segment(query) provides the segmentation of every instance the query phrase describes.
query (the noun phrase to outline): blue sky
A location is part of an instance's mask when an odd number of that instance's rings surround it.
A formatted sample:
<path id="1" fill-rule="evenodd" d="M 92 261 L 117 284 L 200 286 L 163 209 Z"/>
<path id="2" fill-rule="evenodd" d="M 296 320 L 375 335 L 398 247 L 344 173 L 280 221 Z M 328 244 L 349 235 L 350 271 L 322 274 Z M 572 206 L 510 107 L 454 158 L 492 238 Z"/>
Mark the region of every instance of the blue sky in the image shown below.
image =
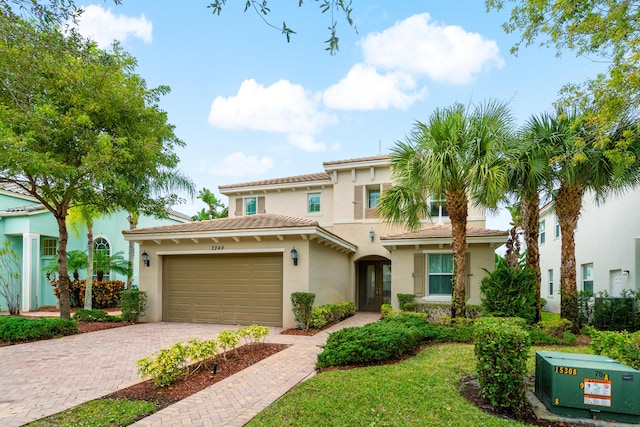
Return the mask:
<path id="1" fill-rule="evenodd" d="M 81 5 L 85 11 L 79 22 L 80 31 L 106 49 L 114 38 L 139 61 L 137 70 L 150 87 L 167 84 L 172 90 L 160 103 L 186 147 L 178 151 L 182 170 L 193 179 L 198 189 L 206 187 L 217 192 L 218 185 L 319 172 L 324 161 L 364 157 L 383 153 L 408 134 L 416 120 L 426 120 L 433 110 L 457 102 L 466 104 L 495 98 L 509 102 L 518 123 L 523 124 L 530 115 L 549 110 L 563 84 L 582 81 L 602 70 L 603 65 L 566 51 L 559 59 L 553 49 L 535 46 L 521 49 L 517 57 L 508 53 L 518 35 L 506 35 L 500 26 L 508 17 L 507 12 L 485 12 L 483 1 L 354 1 L 352 16 L 357 32 L 337 14 L 340 51 L 333 57 L 325 51 L 331 15 L 321 14 L 317 2 L 308 0 L 299 8 L 297 0 L 271 0 L 268 20 L 278 27 L 284 20 L 296 33 L 289 44 L 281 33 L 264 24 L 259 16 L 251 10 L 244 13 L 244 1 L 229 1 L 220 16 L 212 14 L 205 1 L 124 0 L 119 7 L 108 1 Z M 175 208 L 190 215 L 205 206 L 197 199 Z M 488 227 L 507 229 L 508 221 L 505 215 L 487 220 Z"/>

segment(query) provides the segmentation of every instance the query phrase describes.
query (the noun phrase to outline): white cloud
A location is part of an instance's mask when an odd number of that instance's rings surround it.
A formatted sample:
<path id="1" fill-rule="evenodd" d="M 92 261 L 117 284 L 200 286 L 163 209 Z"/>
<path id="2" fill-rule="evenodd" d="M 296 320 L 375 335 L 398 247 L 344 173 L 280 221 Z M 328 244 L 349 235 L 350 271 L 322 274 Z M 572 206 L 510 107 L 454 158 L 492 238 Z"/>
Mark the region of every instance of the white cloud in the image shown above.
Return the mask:
<path id="1" fill-rule="evenodd" d="M 244 152 L 234 152 L 225 157 L 222 161 L 216 163 L 212 163 L 206 160 L 202 160 L 200 164 L 200 172 L 204 172 L 219 176 L 242 176 L 263 174 L 273 168 L 273 161 L 270 157 L 266 156 L 260 158 L 254 155 L 247 156 Z"/>
<path id="2" fill-rule="evenodd" d="M 102 48 L 106 48 L 110 46 L 114 39 L 124 43 L 129 37 L 133 37 L 141 39 L 146 43 L 152 42 L 152 23 L 142 14 L 138 17 L 129 17 L 121 14 L 117 15 L 113 14 L 110 9 L 105 10 L 100 5 L 91 5 L 83 8 L 84 11 L 78 20 L 77 28 L 80 34 L 93 40 Z"/>
<path id="3" fill-rule="evenodd" d="M 366 63 L 375 67 L 390 70 L 401 70 L 419 75 L 426 75 L 435 81 L 459 84 L 467 84 L 481 71 L 505 66 L 497 44 L 494 40 L 485 39 L 481 34 L 468 32 L 458 26 L 448 26 L 430 21 L 431 16 L 427 13 L 412 16 L 379 33 L 371 33 L 362 39 L 361 44 Z"/>
<path id="4" fill-rule="evenodd" d="M 416 82 L 412 76 L 404 72 L 397 71 L 381 74 L 373 67 L 365 64 L 355 64 L 341 81 L 324 91 L 323 98 L 326 105 L 331 108 L 347 110 L 385 110 L 390 108 L 407 109 L 416 101 L 424 98 L 426 94 L 426 88 L 415 92 Z"/>

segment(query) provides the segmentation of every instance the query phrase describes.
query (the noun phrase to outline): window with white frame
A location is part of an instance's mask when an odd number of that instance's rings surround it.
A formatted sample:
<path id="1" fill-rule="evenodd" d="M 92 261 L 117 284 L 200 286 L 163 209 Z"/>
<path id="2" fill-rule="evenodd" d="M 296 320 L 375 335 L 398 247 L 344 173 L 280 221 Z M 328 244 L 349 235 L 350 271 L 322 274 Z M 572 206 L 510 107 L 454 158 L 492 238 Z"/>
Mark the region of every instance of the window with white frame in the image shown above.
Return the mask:
<path id="1" fill-rule="evenodd" d="M 593 263 L 581 264 L 582 276 L 582 290 L 587 291 L 593 293 L 594 282 L 593 279 Z"/>
<path id="2" fill-rule="evenodd" d="M 451 296 L 453 290 L 452 286 L 453 270 L 453 254 L 447 253 L 436 253 L 432 254 L 428 254 L 428 294 L 430 295 Z"/>
<path id="3" fill-rule="evenodd" d="M 307 196 L 307 203 L 308 213 L 320 213 L 321 207 L 321 194 L 319 193 L 308 193 Z"/>
<path id="4" fill-rule="evenodd" d="M 250 197 L 244 199 L 244 214 L 247 215 L 255 215 L 257 212 L 257 201 L 256 197 Z"/>
<path id="5" fill-rule="evenodd" d="M 429 205 L 430 213 L 431 217 L 437 218 L 444 217 L 449 217 L 448 212 L 446 206 L 446 202 L 443 198 L 438 200 L 430 200 Z"/>
<path id="6" fill-rule="evenodd" d="M 559 238 L 561 234 L 560 223 L 559 224 L 559 219 L 556 215 L 555 221 L 554 234 L 555 238 Z"/>
<path id="7" fill-rule="evenodd" d="M 110 243 L 105 239 L 101 237 L 94 240 L 94 265 L 93 280 L 97 279 L 97 275 L 95 269 L 97 262 L 105 256 L 110 258 L 111 254 Z M 110 270 L 104 270 L 103 280 L 110 280 Z"/>
<path id="8" fill-rule="evenodd" d="M 548 272 L 548 296 L 553 296 L 554 292 L 554 273 L 553 269 L 549 269 Z"/>
<path id="9" fill-rule="evenodd" d="M 546 236 L 545 231 L 546 233 L 545 226 L 545 220 L 541 220 L 539 226 L 539 236 L 540 244 L 544 244 L 545 242 Z"/>
<path id="10" fill-rule="evenodd" d="M 42 255 L 45 256 L 55 256 L 57 253 L 57 240 L 55 239 L 48 238 L 44 238 L 42 242 Z"/>
<path id="11" fill-rule="evenodd" d="M 367 203 L 367 207 L 370 209 L 374 209 L 377 207 L 378 203 L 381 193 L 379 189 L 369 189 L 367 193 L 368 199 Z"/>

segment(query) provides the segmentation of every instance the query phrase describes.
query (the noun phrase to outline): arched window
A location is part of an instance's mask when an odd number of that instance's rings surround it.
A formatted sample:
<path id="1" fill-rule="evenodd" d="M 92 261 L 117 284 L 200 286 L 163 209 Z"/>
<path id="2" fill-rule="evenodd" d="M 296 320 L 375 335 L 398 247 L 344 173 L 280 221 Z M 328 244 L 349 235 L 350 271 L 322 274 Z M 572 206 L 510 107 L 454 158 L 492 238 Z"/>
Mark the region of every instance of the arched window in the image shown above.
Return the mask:
<path id="1" fill-rule="evenodd" d="M 97 274 L 98 270 L 103 270 L 103 275 L 102 280 L 110 280 L 110 275 L 111 271 L 105 265 L 104 260 L 109 258 L 111 256 L 110 243 L 105 239 L 101 237 L 94 240 L 94 266 L 93 279 L 95 280 L 99 279 Z"/>

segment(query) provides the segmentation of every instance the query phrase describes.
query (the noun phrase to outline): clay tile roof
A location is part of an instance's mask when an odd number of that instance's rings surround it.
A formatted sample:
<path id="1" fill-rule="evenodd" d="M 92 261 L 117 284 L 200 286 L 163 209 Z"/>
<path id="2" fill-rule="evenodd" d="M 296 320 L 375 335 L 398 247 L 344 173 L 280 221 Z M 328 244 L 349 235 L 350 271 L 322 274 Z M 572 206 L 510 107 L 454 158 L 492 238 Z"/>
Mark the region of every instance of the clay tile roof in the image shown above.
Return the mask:
<path id="1" fill-rule="evenodd" d="M 379 160 L 386 160 L 391 158 L 391 156 L 386 154 L 382 154 L 368 157 L 340 160 L 324 162 L 322 166 L 327 166 L 343 164 L 362 162 L 374 161 Z"/>
<path id="2" fill-rule="evenodd" d="M 402 233 L 384 236 L 381 236 L 381 240 L 400 240 L 421 239 L 452 238 L 452 228 L 450 224 L 447 225 L 440 225 L 428 227 L 418 230 L 412 232 Z M 467 237 L 494 237 L 507 236 L 509 231 L 496 230 L 480 228 L 467 228 Z"/>
<path id="3" fill-rule="evenodd" d="M 177 211 L 170 207 L 167 207 L 166 210 L 169 215 L 178 219 L 186 221 L 191 221 L 191 217 L 186 214 Z"/>
<path id="4" fill-rule="evenodd" d="M 16 207 L 8 208 L 2 212 L 8 212 L 12 213 L 23 212 L 27 213 L 41 211 L 45 209 L 43 205 L 41 204 L 32 204 L 34 205 L 29 205 Z"/>
<path id="5" fill-rule="evenodd" d="M 123 233 L 127 235 L 146 234 L 154 234 L 184 232 L 202 232 L 232 230 L 267 229 L 276 228 L 286 228 L 318 226 L 318 222 L 310 220 L 279 215 L 265 214 L 258 214 L 254 215 L 199 221 L 182 224 L 177 224 L 124 231 Z"/>
<path id="6" fill-rule="evenodd" d="M 271 185 L 299 183 L 329 180 L 330 176 L 325 172 L 316 173 L 294 176 L 249 182 L 235 184 L 223 185 L 218 187 L 220 190 L 239 187 L 247 187 Z"/>
<path id="7" fill-rule="evenodd" d="M 12 183 L 4 182 L 0 182 L 0 191 L 5 191 L 14 193 L 22 195 L 31 196 L 28 192 L 21 187 L 16 184 Z"/>

